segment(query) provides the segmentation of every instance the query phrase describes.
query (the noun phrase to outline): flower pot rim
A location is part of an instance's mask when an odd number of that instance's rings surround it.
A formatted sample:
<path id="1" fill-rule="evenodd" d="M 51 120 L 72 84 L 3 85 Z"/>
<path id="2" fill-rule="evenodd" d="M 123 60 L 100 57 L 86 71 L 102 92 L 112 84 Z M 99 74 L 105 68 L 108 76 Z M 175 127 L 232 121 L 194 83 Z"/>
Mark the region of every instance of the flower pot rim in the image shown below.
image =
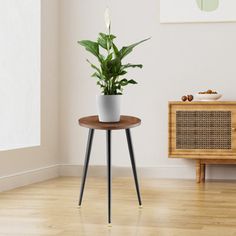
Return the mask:
<path id="1" fill-rule="evenodd" d="M 122 94 L 118 94 L 110 95 L 109 95 L 100 94 L 96 96 L 122 96 Z"/>

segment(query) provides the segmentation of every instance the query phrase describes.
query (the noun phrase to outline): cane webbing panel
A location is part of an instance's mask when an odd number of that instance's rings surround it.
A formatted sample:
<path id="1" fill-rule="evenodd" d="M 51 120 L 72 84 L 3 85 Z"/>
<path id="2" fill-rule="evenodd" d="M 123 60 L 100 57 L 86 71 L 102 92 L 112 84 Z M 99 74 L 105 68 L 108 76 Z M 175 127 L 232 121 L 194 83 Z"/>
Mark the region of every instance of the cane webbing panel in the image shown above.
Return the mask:
<path id="1" fill-rule="evenodd" d="M 176 149 L 231 149 L 231 111 L 176 111 Z"/>

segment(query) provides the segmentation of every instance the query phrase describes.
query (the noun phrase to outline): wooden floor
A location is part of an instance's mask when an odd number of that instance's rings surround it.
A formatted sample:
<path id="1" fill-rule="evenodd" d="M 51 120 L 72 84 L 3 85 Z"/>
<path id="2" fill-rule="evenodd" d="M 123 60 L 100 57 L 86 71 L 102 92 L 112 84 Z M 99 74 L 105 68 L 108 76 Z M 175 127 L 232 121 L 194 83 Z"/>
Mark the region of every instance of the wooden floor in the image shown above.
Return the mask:
<path id="1" fill-rule="evenodd" d="M 139 210 L 132 178 L 121 178 L 113 179 L 113 223 L 111 228 L 107 227 L 106 180 L 101 178 L 101 179 L 90 178 L 86 184 L 83 205 L 81 209 L 77 209 L 77 202 L 79 193 L 80 179 L 73 177 L 64 178 L 64 177 L 9 191 L 0 194 L 0 236 L 9 236 L 53 235 L 70 236 L 106 236 L 110 235 L 123 236 L 175 236 L 179 235 L 184 236 L 236 236 L 236 182 L 207 182 L 204 184 L 197 184 L 193 181 L 187 180 L 141 180 L 141 187 L 143 199 L 143 209 Z"/>

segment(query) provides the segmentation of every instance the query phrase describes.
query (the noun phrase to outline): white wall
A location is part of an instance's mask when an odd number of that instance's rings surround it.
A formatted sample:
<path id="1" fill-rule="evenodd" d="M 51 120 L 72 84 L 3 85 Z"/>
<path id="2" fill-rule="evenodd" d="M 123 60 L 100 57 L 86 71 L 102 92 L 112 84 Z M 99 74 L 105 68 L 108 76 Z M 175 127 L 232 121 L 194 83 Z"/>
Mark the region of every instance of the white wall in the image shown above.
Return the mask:
<path id="1" fill-rule="evenodd" d="M 85 61 L 86 58 L 94 59 L 85 50 L 77 45 L 77 40 L 86 39 L 96 39 L 98 32 L 105 31 L 103 16 L 104 10 L 108 3 L 112 13 L 112 32 L 118 36 L 117 45 L 129 44 L 152 35 L 152 40 L 140 46 L 127 60 L 144 64 L 143 70 L 135 70 L 129 74 L 129 79 L 133 78 L 139 81 L 138 85 L 127 88 L 124 95 L 122 109 L 124 114 L 136 115 L 141 118 L 143 122 L 141 127 L 133 129 L 133 134 L 137 163 L 141 167 L 153 167 L 156 175 L 162 177 L 190 178 L 194 177 L 194 165 L 193 161 L 168 159 L 167 154 L 167 140 L 168 112 L 167 105 L 169 100 L 178 100 L 181 96 L 210 88 L 218 91 L 224 94 L 224 99 L 235 99 L 236 73 L 235 67 L 236 53 L 235 43 L 236 39 L 235 23 L 191 24 L 171 24 L 160 25 L 159 20 L 159 1 L 153 0 L 125 0 L 113 1 L 101 0 L 97 1 L 91 0 L 61 0 L 60 13 L 60 143 L 60 160 L 61 164 L 82 165 L 84 157 L 87 134 L 87 130 L 78 126 L 77 121 L 78 117 L 86 115 L 96 114 L 95 96 L 99 91 L 90 75 L 92 71 Z M 113 165 L 118 166 L 130 166 L 124 133 L 118 131 L 113 134 Z M 105 165 L 105 134 L 99 130 L 95 136 L 91 164 L 96 165 Z M 227 173 L 232 170 L 228 177 L 236 177 L 234 173 L 235 168 L 215 167 L 208 171 L 208 176 L 212 178 L 227 177 Z"/>
<path id="2" fill-rule="evenodd" d="M 35 175 L 37 175 L 37 180 L 42 180 L 43 178 L 52 177 L 57 175 L 57 169 L 53 167 L 57 164 L 58 156 L 58 48 L 58 0 L 42 0 L 42 52 L 41 81 L 41 146 L 37 147 L 0 152 L 0 185 L 1 189 L 4 188 L 3 184 L 5 180 L 9 179 L 11 177 L 13 178 L 16 173 L 28 175 L 31 173 L 31 178 L 35 171 Z M 27 182 L 34 181 L 27 178 L 23 181 Z M 49 174 L 47 170 L 51 168 L 54 169 Z M 11 185 L 14 186 L 14 181 L 18 182 L 15 178 Z M 24 184 L 22 181 L 17 184 Z M 10 186 L 6 187 L 10 189 Z"/>

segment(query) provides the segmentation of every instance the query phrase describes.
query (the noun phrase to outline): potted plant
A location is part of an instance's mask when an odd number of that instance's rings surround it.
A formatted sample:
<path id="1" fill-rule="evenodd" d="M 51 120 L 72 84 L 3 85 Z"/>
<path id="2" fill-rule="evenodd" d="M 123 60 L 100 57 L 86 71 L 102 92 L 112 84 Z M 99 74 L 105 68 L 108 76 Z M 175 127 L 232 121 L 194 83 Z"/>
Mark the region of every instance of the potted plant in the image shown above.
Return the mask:
<path id="1" fill-rule="evenodd" d="M 109 15 L 109 10 L 107 9 L 105 13 L 105 21 L 108 32 L 107 34 L 99 33 L 98 41 L 83 40 L 77 42 L 84 47 L 88 51 L 96 57 L 99 63 L 99 67 L 95 65 L 88 60 L 87 61 L 95 71 L 91 76 L 97 78 L 97 85 L 100 86 L 102 95 L 97 96 L 97 104 L 99 119 L 100 122 L 118 122 L 120 119 L 120 110 L 121 96 L 123 92 L 123 88 L 129 84 L 138 84 L 135 80 L 123 78 L 123 76 L 127 74 L 127 69 L 132 68 L 140 68 L 144 67 L 140 64 L 133 64 L 129 63 L 123 64 L 122 61 L 128 54 L 132 52 L 133 48 L 145 41 L 149 39 L 149 38 L 143 40 L 133 44 L 129 46 L 124 46 L 119 50 L 115 44 L 113 40 L 117 37 L 111 33 L 111 23 Z M 105 55 L 101 53 L 105 51 Z"/>

